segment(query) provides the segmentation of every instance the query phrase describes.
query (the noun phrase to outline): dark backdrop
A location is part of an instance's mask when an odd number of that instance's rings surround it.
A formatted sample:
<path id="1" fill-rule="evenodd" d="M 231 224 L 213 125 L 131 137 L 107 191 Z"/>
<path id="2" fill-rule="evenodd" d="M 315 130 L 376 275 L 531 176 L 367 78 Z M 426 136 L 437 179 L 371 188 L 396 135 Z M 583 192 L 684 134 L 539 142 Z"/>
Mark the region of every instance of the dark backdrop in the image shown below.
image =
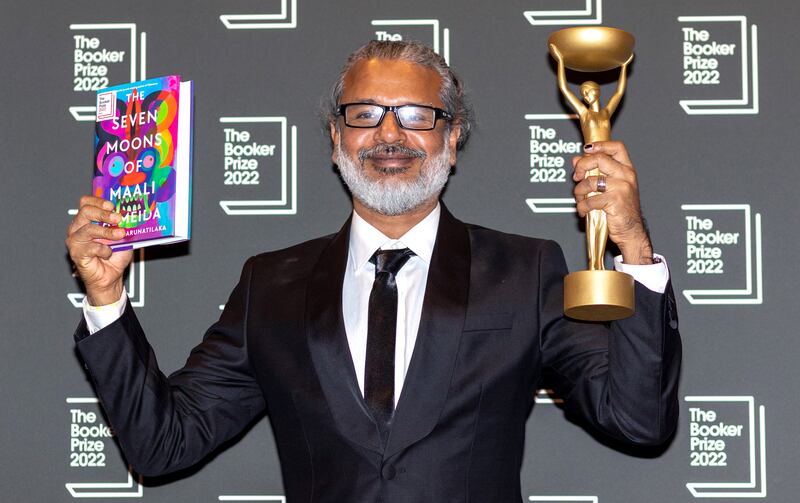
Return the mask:
<path id="1" fill-rule="evenodd" d="M 375 2 L 300 0 L 158 2 L 2 1 L 0 5 L 0 55 L 2 243 L 0 350 L 2 369 L 2 501 L 69 501 L 72 497 L 119 498 L 139 496 L 147 501 L 282 501 L 281 475 L 268 422 L 262 419 L 237 442 L 197 469 L 177 477 L 140 482 L 129 476 L 74 351 L 71 333 L 80 316 L 80 287 L 72 276 L 62 239 L 72 210 L 91 184 L 92 87 L 175 73 L 195 82 L 194 225 L 192 242 L 139 253 L 127 285 L 164 370 L 178 369 L 207 326 L 215 320 L 247 256 L 336 231 L 349 212 L 349 199 L 330 163 L 328 139 L 320 131 L 317 106 L 349 52 L 372 37 L 415 38 L 436 46 L 467 83 L 479 122 L 446 192 L 445 203 L 463 220 L 511 232 L 555 239 L 562 244 L 572 269 L 584 268 L 584 239 L 570 202 L 569 155 L 558 152 L 581 137 L 556 89 L 554 66 L 546 50 L 547 34 L 564 26 L 601 23 L 633 31 L 638 41 L 627 93 L 615 117 L 614 136 L 626 142 L 640 174 L 642 200 L 657 251 L 667 256 L 677 294 L 685 347 L 680 428 L 672 444 L 660 452 L 620 452 L 569 422 L 544 393 L 530 418 L 522 480 L 524 494 L 539 502 L 691 502 L 695 497 L 758 498 L 787 503 L 797 494 L 797 338 L 796 193 L 797 33 L 797 2 L 581 0 L 442 1 Z M 258 157 L 259 185 L 243 184 L 245 176 L 225 170 L 226 129 L 250 133 L 249 143 L 270 145 L 271 155 Z M 614 87 L 615 72 L 600 79 L 606 99 Z"/>

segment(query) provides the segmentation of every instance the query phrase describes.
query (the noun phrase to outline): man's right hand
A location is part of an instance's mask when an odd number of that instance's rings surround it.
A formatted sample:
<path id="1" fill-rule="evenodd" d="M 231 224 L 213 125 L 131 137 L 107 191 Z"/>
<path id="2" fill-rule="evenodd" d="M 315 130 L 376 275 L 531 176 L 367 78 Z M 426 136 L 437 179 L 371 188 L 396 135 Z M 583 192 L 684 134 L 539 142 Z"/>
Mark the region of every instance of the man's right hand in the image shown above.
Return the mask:
<path id="1" fill-rule="evenodd" d="M 114 206 L 109 200 L 86 195 L 80 199 L 78 213 L 69 225 L 67 231 L 66 245 L 77 272 L 85 287 L 89 304 L 96 306 L 111 304 L 119 300 L 123 290 L 123 273 L 132 260 L 133 254 L 132 250 L 113 252 L 110 247 L 97 241 L 101 239 L 116 240 L 124 238 L 125 230 L 117 227 L 106 227 L 91 222 L 100 222 L 116 225 L 121 221 L 121 214 L 113 212 Z"/>

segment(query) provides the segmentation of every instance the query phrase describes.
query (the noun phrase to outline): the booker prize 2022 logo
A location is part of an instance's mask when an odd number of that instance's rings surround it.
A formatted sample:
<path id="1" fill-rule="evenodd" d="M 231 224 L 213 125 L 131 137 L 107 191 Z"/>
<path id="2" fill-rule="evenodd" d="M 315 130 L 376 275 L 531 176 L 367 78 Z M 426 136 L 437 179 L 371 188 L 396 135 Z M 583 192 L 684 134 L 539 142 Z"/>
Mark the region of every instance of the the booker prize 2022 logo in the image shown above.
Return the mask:
<path id="1" fill-rule="evenodd" d="M 599 503 L 599 496 L 589 495 L 529 495 L 527 501 L 539 503 Z M 563 404 L 563 400 L 555 395 L 553 390 L 549 389 L 540 389 L 536 391 L 535 400 L 535 404 Z"/>
<path id="2" fill-rule="evenodd" d="M 71 56 L 72 64 L 71 87 L 75 94 L 73 102 L 68 111 L 76 121 L 95 121 L 95 91 L 112 85 L 146 79 L 146 33 L 137 33 L 137 26 L 133 23 L 98 23 L 84 24 L 78 23 L 69 25 L 71 36 Z"/>
<path id="3" fill-rule="evenodd" d="M 288 123 L 288 118 L 281 116 L 256 116 L 252 117 L 220 117 L 220 136 L 222 143 L 221 183 L 223 187 L 220 206 L 227 215 L 293 215 L 297 213 L 297 127 Z"/>
<path id="4" fill-rule="evenodd" d="M 68 397 L 66 401 L 66 416 L 68 428 L 68 453 L 69 480 L 64 487 L 73 498 L 140 498 L 143 493 L 141 478 L 132 476 L 113 439 L 115 433 L 104 421 L 97 399 L 93 397 Z"/>
<path id="5" fill-rule="evenodd" d="M 681 76 L 686 98 L 680 100 L 679 104 L 688 115 L 705 115 L 758 114 L 759 108 L 757 26 L 748 24 L 746 16 L 730 15 L 714 16 L 681 16 L 677 18 L 680 26 L 681 60 Z"/>
<path id="6" fill-rule="evenodd" d="M 525 118 L 528 122 L 529 137 L 528 148 L 528 180 L 536 197 L 525 199 L 529 207 L 534 213 L 571 213 L 575 211 L 575 198 L 569 197 L 572 187 L 572 181 L 569 175 L 572 171 L 571 158 L 582 153 L 582 142 L 574 140 L 577 131 L 572 120 L 578 118 L 573 114 L 526 114 Z"/>
<path id="7" fill-rule="evenodd" d="M 365 35 L 379 41 L 417 40 L 423 42 L 444 58 L 446 62 L 450 63 L 450 29 L 443 26 L 439 19 L 410 18 L 408 19 L 371 19 L 369 30 Z"/>
<path id="8" fill-rule="evenodd" d="M 216 501 L 233 501 L 243 503 L 257 503 L 255 502 L 264 503 L 286 503 L 286 499 L 285 496 L 279 495 L 219 495 Z"/>
<path id="9" fill-rule="evenodd" d="M 597 25 L 602 24 L 603 5 L 601 0 L 570 0 L 566 1 L 560 0 L 537 0 L 530 3 L 536 6 L 537 10 L 527 10 L 522 13 L 530 24 L 536 26 L 561 25 Z"/>
<path id="10" fill-rule="evenodd" d="M 575 201 L 571 195 L 573 184 L 570 176 L 572 169 L 571 158 L 582 153 L 582 143 L 575 122 L 577 118 L 576 114 L 554 113 L 533 113 L 525 115 L 528 131 L 528 152 L 527 179 L 531 186 L 531 192 L 534 197 L 526 198 L 526 203 L 533 213 L 575 213 Z M 522 13 L 532 26 L 579 25 L 598 25 L 602 23 L 603 4 L 601 0 L 572 0 L 568 2 L 536 2 L 537 10 L 527 10 Z"/>
<path id="11" fill-rule="evenodd" d="M 767 495 L 766 464 L 766 438 L 765 409 L 763 405 L 756 408 L 755 399 L 751 396 L 685 396 L 689 429 L 689 452 L 688 462 L 691 474 L 686 487 L 693 496 L 699 498 L 763 498 Z"/>
<path id="12" fill-rule="evenodd" d="M 269 2 L 264 2 L 263 6 L 259 1 L 259 8 L 251 13 L 253 2 L 234 2 L 230 1 L 219 4 L 228 12 L 237 12 L 221 14 L 219 18 L 225 28 L 232 30 L 272 30 L 293 29 L 297 28 L 297 0 L 273 0 Z M 242 4 L 240 8 L 237 4 Z"/>
<path id="13" fill-rule="evenodd" d="M 73 104 L 68 107 L 69 112 L 76 121 L 95 121 L 96 113 L 96 91 L 109 86 L 146 78 L 146 61 L 147 39 L 145 32 L 138 33 L 136 23 L 113 22 L 115 23 L 78 23 L 70 25 L 71 43 L 72 79 L 71 86 L 74 93 Z M 144 252 L 142 248 L 135 256 L 128 275 L 127 292 L 134 306 L 139 307 L 144 306 L 145 290 L 145 271 Z M 81 307 L 84 294 L 80 292 L 69 292 L 66 297 L 75 308 Z M 77 214 L 77 209 L 69 209 L 67 214 L 71 217 Z"/>
<path id="14" fill-rule="evenodd" d="M 761 214 L 752 212 L 750 204 L 682 204 L 685 230 L 685 272 L 688 276 L 683 283 L 690 287 L 681 292 L 691 304 L 761 304 L 763 299 L 761 228 Z"/>

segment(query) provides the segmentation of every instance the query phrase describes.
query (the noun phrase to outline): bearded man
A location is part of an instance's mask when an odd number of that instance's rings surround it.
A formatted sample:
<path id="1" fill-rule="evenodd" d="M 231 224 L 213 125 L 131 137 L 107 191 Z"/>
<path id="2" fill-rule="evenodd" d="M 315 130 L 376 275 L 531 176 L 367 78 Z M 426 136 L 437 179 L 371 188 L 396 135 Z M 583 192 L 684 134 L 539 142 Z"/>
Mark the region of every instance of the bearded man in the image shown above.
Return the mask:
<path id="1" fill-rule="evenodd" d="M 578 323 L 562 316 L 562 280 L 567 271 L 560 249 L 551 241 L 511 235 L 460 222 L 438 200 L 459 151 L 468 139 L 472 119 L 460 82 L 441 57 L 420 43 L 371 42 L 351 55 L 332 91 L 328 120 L 335 162 L 353 197 L 353 214 L 337 233 L 248 259 L 221 316 L 177 373 L 164 377 L 123 290 L 122 273 L 131 260 L 131 252 L 112 252 L 95 238 L 119 239 L 123 230 L 91 224 L 92 220 L 116 224 L 120 219 L 108 202 L 87 195 L 68 230 L 67 245 L 87 292 L 84 318 L 74 337 L 128 461 L 143 475 L 171 472 L 198 462 L 267 409 L 277 443 L 288 502 L 521 502 L 520 476 L 526 423 L 538 384 L 545 373 L 571 415 L 619 440 L 651 446 L 669 439 L 676 425 L 680 346 L 674 300 L 665 263 L 654 255 L 640 213 L 635 171 L 621 142 L 594 143 L 574 163 L 578 214 L 597 208 L 607 210 L 610 237 L 622 252 L 615 266 L 636 276 L 636 315 L 607 324 Z M 585 171 L 599 167 L 605 178 L 605 193 L 587 198 L 597 187 L 597 177 L 584 178 Z"/>

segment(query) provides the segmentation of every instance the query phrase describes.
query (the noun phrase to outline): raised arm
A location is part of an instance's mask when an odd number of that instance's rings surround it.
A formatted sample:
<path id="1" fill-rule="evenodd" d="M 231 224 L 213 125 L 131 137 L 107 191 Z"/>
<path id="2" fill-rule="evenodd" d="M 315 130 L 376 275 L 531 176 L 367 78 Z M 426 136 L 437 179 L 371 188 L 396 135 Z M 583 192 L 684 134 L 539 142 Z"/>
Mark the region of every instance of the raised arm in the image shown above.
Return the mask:
<path id="1" fill-rule="evenodd" d="M 250 260 L 245 266 L 239 283 L 232 293 L 218 322 L 207 331 L 202 343 L 193 349 L 184 367 L 167 378 L 160 370 L 153 350 L 148 342 L 131 306 L 127 306 L 121 318 L 90 336 L 83 321 L 75 334 L 77 346 L 101 403 L 117 436 L 126 459 L 139 474 L 158 475 L 175 471 L 195 464 L 224 442 L 243 430 L 252 420 L 265 410 L 264 398 L 250 367 L 246 335 L 247 303 L 252 266 Z"/>
<path id="2" fill-rule="evenodd" d="M 613 96 L 609 100 L 605 108 L 607 110 L 609 117 L 614 113 L 624 94 L 626 88 L 627 72 L 627 67 L 634 57 L 633 53 L 621 67 L 620 75 L 617 88 Z"/>
<path id="3" fill-rule="evenodd" d="M 545 384 L 554 389 L 559 397 L 563 398 L 566 412 L 605 434 L 627 443 L 643 445 L 659 445 L 668 440 L 677 426 L 678 410 L 678 381 L 681 357 L 681 343 L 678 329 L 674 295 L 669 284 L 663 294 L 652 291 L 640 283 L 635 284 L 636 312 L 632 317 L 607 324 L 576 322 L 563 316 L 563 278 L 567 270 L 560 248 L 552 242 L 543 248 L 540 260 L 540 317 L 542 325 L 542 360 L 547 378 Z"/>
<path id="4" fill-rule="evenodd" d="M 550 44 L 550 48 L 553 55 L 558 63 L 558 85 L 561 92 L 567 101 L 577 114 L 581 116 L 586 109 L 581 100 L 571 92 L 567 84 L 565 72 L 565 67 L 562 55 L 555 45 Z"/>

